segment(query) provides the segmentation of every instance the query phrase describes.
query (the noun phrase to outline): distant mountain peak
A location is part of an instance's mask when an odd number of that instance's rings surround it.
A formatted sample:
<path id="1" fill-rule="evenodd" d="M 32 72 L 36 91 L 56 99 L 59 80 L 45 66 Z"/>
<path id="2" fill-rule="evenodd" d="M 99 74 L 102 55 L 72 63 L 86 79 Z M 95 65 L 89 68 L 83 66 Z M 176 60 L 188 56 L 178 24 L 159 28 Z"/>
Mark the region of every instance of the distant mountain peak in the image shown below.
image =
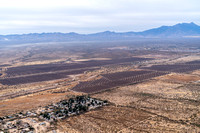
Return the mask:
<path id="1" fill-rule="evenodd" d="M 193 22 L 189 22 L 191 23 L 179 23 L 173 26 L 194 26 L 198 27 L 198 25 Z"/>
<path id="2" fill-rule="evenodd" d="M 190 24 L 197 25 L 193 22 L 190 22 Z"/>
<path id="3" fill-rule="evenodd" d="M 200 26 L 199 26 L 193 22 L 189 23 L 179 23 L 175 25 L 171 26 L 160 26 L 162 27 L 151 29 L 140 33 L 144 36 L 146 36 L 150 37 L 148 36 L 157 37 L 182 37 L 187 36 L 200 35 Z"/>
<path id="4" fill-rule="evenodd" d="M 102 32 L 95 33 L 92 35 L 109 35 L 118 34 L 116 32 L 112 31 L 104 31 Z"/>
<path id="5" fill-rule="evenodd" d="M 78 35 L 78 33 L 74 32 L 69 32 L 68 34 L 74 35 Z"/>
<path id="6" fill-rule="evenodd" d="M 116 33 L 113 31 L 105 31 L 103 32 L 99 32 L 102 33 L 109 34 L 112 33 Z"/>

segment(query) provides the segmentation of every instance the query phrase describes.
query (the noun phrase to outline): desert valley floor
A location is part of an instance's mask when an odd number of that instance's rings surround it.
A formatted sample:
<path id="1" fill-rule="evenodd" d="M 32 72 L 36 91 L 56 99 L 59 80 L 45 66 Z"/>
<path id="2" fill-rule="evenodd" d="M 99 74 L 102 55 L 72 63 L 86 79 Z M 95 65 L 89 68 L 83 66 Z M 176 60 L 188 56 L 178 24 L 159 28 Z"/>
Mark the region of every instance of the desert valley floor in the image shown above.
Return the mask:
<path id="1" fill-rule="evenodd" d="M 135 43 L 130 42 L 118 43 L 109 42 L 105 43 L 100 46 L 95 43 L 91 43 L 81 48 L 79 44 L 42 44 L 9 47 L 1 49 L 0 62 L 0 131 L 9 132 L 45 132 L 53 133 L 57 132 L 80 133 L 84 132 L 89 133 L 103 133 L 116 132 L 120 133 L 139 132 L 150 133 L 161 132 L 174 133 L 183 132 L 200 133 L 200 54 L 195 41 L 192 48 L 188 48 L 186 43 L 181 47 L 175 42 L 170 42 L 162 44 L 162 42 L 148 42 L 156 45 L 145 45 L 143 41 Z M 50 119 L 44 119 L 45 113 Z M 62 116 L 64 111 L 67 116 Z M 73 111 L 76 106 L 78 110 Z M 57 113 L 53 112 L 56 108 Z M 49 111 L 45 112 L 45 108 Z M 73 109 L 70 109 L 72 105 Z"/>

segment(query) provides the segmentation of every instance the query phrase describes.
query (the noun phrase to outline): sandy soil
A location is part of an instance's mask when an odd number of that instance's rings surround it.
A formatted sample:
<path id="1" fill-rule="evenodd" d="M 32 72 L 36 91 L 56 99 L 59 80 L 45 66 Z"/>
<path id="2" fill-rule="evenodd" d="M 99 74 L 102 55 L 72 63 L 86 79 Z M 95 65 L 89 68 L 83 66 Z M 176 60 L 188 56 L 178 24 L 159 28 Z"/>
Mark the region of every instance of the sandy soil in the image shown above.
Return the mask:
<path id="1" fill-rule="evenodd" d="M 0 101 L 0 116 L 3 116 L 12 114 L 23 111 L 35 109 L 40 106 L 45 106 L 50 104 L 53 103 L 60 101 L 61 99 L 65 99 L 74 95 L 81 95 L 78 93 L 69 92 L 61 93 L 54 93 L 47 91 L 46 92 L 42 92 L 38 94 L 31 95 L 19 97 L 12 99 L 4 101 Z"/>

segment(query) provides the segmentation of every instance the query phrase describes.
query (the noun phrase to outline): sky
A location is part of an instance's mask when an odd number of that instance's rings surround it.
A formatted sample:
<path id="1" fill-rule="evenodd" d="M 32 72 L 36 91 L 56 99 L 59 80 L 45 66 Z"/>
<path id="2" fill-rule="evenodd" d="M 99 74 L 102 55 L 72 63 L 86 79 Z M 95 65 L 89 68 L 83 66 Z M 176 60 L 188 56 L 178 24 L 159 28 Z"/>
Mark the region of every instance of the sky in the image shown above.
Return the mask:
<path id="1" fill-rule="evenodd" d="M 106 31 L 124 32 L 131 31 L 141 31 L 149 29 L 158 27 L 164 25 L 174 25 L 178 23 L 187 22 L 185 23 L 193 22 L 200 25 L 200 0 L 0 0 L 0 34 L 4 35 L 9 34 L 43 33 L 44 32 L 64 32 L 62 33 L 75 32 L 85 34 Z"/>

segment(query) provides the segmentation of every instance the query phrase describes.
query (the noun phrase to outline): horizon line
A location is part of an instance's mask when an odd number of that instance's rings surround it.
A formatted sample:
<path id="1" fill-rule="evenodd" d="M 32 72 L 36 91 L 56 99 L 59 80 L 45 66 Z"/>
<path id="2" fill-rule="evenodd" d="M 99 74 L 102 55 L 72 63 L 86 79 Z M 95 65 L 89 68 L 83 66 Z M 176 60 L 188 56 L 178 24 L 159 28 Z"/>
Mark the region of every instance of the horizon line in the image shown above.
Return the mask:
<path id="1" fill-rule="evenodd" d="M 166 26 L 167 27 L 171 27 L 181 24 L 193 24 L 198 26 L 200 26 L 193 22 L 186 23 L 188 22 L 183 22 L 181 23 L 177 23 L 173 25 L 164 25 L 157 27 L 152 28 L 141 31 L 135 31 L 137 32 L 133 31 L 129 31 L 119 32 L 108 30 L 90 33 L 86 34 L 88 33 L 84 33 L 72 32 L 74 31 L 70 32 L 38 32 L 22 33 L 21 34 L 19 33 L 20 34 L 15 33 L 11 34 L 13 33 L 9 34 L 0 34 L 0 36 L 4 36 L 15 35 L 23 35 L 38 34 L 53 34 L 57 33 L 62 34 L 73 34 L 86 35 L 90 35 L 100 33 L 110 32 L 111 33 L 120 33 L 118 34 L 123 33 L 132 33 L 130 32 L 134 33 L 138 33 L 154 29 Z"/>

